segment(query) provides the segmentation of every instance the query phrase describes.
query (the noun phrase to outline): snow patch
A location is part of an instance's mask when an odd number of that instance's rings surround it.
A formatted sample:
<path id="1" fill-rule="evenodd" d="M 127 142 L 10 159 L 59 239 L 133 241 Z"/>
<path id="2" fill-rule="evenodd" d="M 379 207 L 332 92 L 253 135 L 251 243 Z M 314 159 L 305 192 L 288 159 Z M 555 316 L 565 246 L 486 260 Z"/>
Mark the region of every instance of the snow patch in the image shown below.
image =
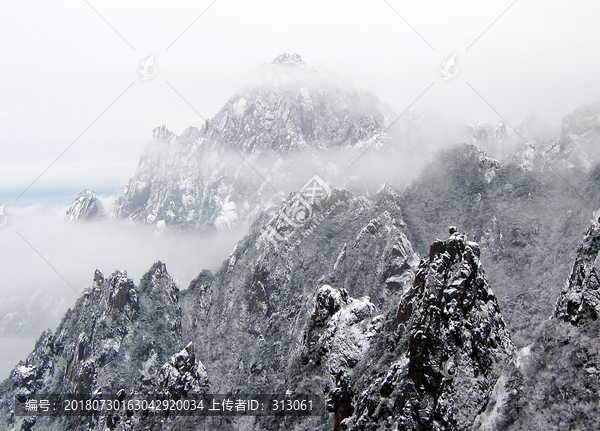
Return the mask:
<path id="1" fill-rule="evenodd" d="M 517 351 L 515 357 L 515 361 L 517 368 L 521 368 L 524 364 L 527 359 L 531 354 L 533 343 L 529 345 L 518 350 Z"/>
<path id="2" fill-rule="evenodd" d="M 237 207 L 235 202 L 225 202 L 222 207 L 220 214 L 217 218 L 215 222 L 216 229 L 220 231 L 236 228 L 238 224 L 239 217 L 236 211 Z"/>

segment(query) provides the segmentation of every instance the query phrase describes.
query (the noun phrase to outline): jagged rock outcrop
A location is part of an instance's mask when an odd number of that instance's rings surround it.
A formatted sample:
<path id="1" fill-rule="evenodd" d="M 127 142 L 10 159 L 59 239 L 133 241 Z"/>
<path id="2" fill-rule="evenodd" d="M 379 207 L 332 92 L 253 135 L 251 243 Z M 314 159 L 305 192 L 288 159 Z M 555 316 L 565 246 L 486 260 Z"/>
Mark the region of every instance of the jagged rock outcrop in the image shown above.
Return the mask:
<path id="1" fill-rule="evenodd" d="M 157 377 L 157 393 L 165 398 L 177 400 L 191 392 L 200 393 L 206 390 L 209 386 L 207 373 L 202 361 L 197 361 L 194 352 L 193 344 L 191 341 L 184 349 L 171 357 L 168 361 L 160 370 Z"/>
<path id="2" fill-rule="evenodd" d="M 123 391 L 128 394 L 138 393 L 150 395 L 158 393 L 174 398 L 190 393 L 206 391 L 207 376 L 203 366 L 196 358 L 192 345 L 184 343 L 182 335 L 179 290 L 163 263 L 157 262 L 142 278 L 138 287 L 125 271 L 117 271 L 106 279 L 100 271 L 95 272 L 92 287 L 85 290 L 73 308 L 68 311 L 56 331 L 45 331 L 39 339 L 32 353 L 13 370 L 11 377 L 0 385 L 0 408 L 6 429 L 18 429 L 28 419 L 14 416 L 14 394 L 116 394 Z M 35 427 L 47 430 L 78 429 L 130 429 L 147 419 L 132 415 L 123 418 L 113 413 L 103 416 L 72 418 L 38 417 Z"/>
<path id="3" fill-rule="evenodd" d="M 596 220 L 593 225 L 588 231 L 577 252 L 577 257 L 569 280 L 558 299 L 554 316 L 565 321 L 578 325 L 591 320 L 597 320 L 600 315 L 600 231 Z"/>
<path id="4" fill-rule="evenodd" d="M 254 83 L 231 98 L 215 116 L 199 128 L 189 127 L 178 137 L 163 125 L 155 128 L 152 140 L 140 159 L 138 170 L 114 205 L 115 217 L 153 224 L 161 223 L 182 228 L 213 229 L 229 229 L 252 222 L 262 210 L 281 203 L 284 190 L 296 190 L 307 173 L 297 167 L 309 160 L 324 178 L 338 176 L 342 168 L 326 161 L 321 153 L 317 158 L 316 151 L 343 149 L 347 153 L 356 152 L 356 156 L 366 148 L 377 149 L 388 144 L 382 127 L 387 117 L 376 97 L 352 86 L 335 75 L 307 66 L 297 54 L 282 54 L 271 64 L 262 66 Z"/>
<path id="5" fill-rule="evenodd" d="M 69 221 L 92 221 L 99 220 L 105 217 L 104 207 L 97 193 L 86 189 L 79 193 L 72 204 L 69 207 L 66 212 L 66 219 Z"/>
<path id="6" fill-rule="evenodd" d="M 481 409 L 485 407 L 489 393 L 512 356 L 513 348 L 495 297 L 488 285 L 480 264 L 478 244 L 467 240 L 466 235 L 454 233 L 447 240 L 437 241 L 431 246 L 429 256 L 421 261 L 413 286 L 401 299 L 396 315 L 388 315 L 382 332 L 373 340 L 369 353 L 346 380 L 345 386 L 352 394 L 352 415 L 341 421 L 339 429 L 360 430 L 390 429 L 409 430 L 446 429 L 468 429 Z"/>

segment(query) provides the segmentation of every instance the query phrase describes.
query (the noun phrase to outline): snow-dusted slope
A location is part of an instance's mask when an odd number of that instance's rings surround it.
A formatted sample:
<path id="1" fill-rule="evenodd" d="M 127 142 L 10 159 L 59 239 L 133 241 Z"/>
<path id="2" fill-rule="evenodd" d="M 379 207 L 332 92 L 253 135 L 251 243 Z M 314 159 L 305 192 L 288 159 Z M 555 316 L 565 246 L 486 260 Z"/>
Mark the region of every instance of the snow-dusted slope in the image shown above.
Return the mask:
<path id="1" fill-rule="evenodd" d="M 476 416 L 487 403 L 490 392 L 513 353 L 513 347 L 494 294 L 488 284 L 481 266 L 479 246 L 451 228 L 451 236 L 445 240 L 437 240 L 431 245 L 429 255 L 421 260 L 413 285 L 401 298 L 395 317 L 388 315 L 382 331 L 371 341 L 371 348 L 353 372 L 338 384 L 339 389 L 348 391 L 347 399 L 333 400 L 332 410 L 345 413 L 336 418 L 337 429 L 360 430 L 468 430 Z"/>
<path id="2" fill-rule="evenodd" d="M 195 354 L 191 342 L 182 335 L 181 322 L 180 291 L 163 263 L 157 262 L 143 277 L 137 287 L 124 271 L 117 271 L 107 278 L 96 269 L 91 288 L 85 290 L 73 308 L 69 309 L 55 331 L 45 331 L 37 341 L 34 351 L 13 370 L 9 378 L 0 385 L 0 409 L 4 418 L 0 429 L 40 429 L 47 430 L 88 429 L 96 424 L 98 429 L 130 429 L 144 429 L 142 417 L 124 419 L 110 413 L 96 418 L 87 424 L 79 418 L 23 418 L 14 415 L 14 395 L 49 394 L 110 394 L 140 392 L 155 396 L 177 398 L 188 392 L 201 392 L 206 389 L 207 377 L 203 364 Z"/>
<path id="3" fill-rule="evenodd" d="M 86 290 L 55 332 L 43 333 L 33 352 L 12 371 L 11 377 L 0 385 L 0 416 L 6 429 L 93 430 L 159 429 L 163 424 L 172 429 L 245 429 L 254 431 L 287 429 L 336 430 L 409 430 L 592 429 L 600 415 L 598 405 L 600 390 L 595 292 L 599 229 L 594 225 L 580 248 L 571 279 L 558 302 L 557 316 L 541 328 L 535 343 L 513 354 L 512 341 L 482 267 L 480 246 L 452 228 L 447 239 L 434 241 L 420 261 L 410 241 L 400 206 L 402 198 L 392 187 L 385 185 L 373 199 L 358 197 L 313 178 L 303 190 L 295 193 L 273 213 L 261 215 L 216 274 L 205 270 L 181 293 L 161 262 L 154 265 L 137 285 L 120 270 L 106 279 L 97 271 L 92 288 Z M 22 417 L 14 415 L 14 394 L 59 392 L 116 393 L 123 388 L 127 393 L 162 394 L 174 399 L 189 393 L 308 393 L 326 399 L 329 416 L 224 418 L 172 417 L 165 423 L 144 415 L 90 417 L 85 423 L 71 418 Z M 477 176 L 497 171 L 497 165 L 470 146 Z"/>

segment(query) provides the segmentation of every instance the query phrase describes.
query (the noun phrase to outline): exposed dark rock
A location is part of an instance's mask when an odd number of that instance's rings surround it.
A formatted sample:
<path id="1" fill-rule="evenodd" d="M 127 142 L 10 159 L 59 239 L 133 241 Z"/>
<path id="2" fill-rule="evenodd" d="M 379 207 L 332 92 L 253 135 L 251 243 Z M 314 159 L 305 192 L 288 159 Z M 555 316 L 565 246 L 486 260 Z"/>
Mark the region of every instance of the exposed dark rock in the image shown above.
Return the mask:
<path id="1" fill-rule="evenodd" d="M 600 228 L 593 226 L 587 233 L 578 250 L 576 260 L 569 280 L 558 299 L 555 312 L 555 317 L 577 325 L 590 320 L 597 320 L 600 313 Z"/>
<path id="2" fill-rule="evenodd" d="M 189 393 L 200 393 L 204 391 L 208 388 L 208 377 L 204 366 L 201 361 L 197 361 L 194 352 L 193 344 L 190 342 L 183 350 L 169 358 L 168 362 L 162 367 L 157 376 L 157 393 L 165 398 L 178 400 Z"/>
<path id="3" fill-rule="evenodd" d="M 348 292 L 344 289 L 340 290 L 334 289 L 328 285 L 324 285 L 318 289 L 315 298 L 315 308 L 311 318 L 314 326 L 323 326 L 325 322 L 345 305 L 348 303 Z"/>
<path id="4" fill-rule="evenodd" d="M 402 298 L 395 317 L 396 325 L 385 324 L 382 332 L 373 339 L 371 348 L 353 373 L 351 381 L 354 413 L 342 422 L 341 429 L 362 430 L 387 429 L 412 430 L 443 429 L 468 429 L 487 401 L 489 392 L 512 356 L 513 348 L 494 295 L 489 288 L 479 261 L 478 245 L 467 240 L 466 235 L 454 233 L 446 241 L 435 241 L 431 248 L 430 258 L 421 261 L 413 286 Z"/>

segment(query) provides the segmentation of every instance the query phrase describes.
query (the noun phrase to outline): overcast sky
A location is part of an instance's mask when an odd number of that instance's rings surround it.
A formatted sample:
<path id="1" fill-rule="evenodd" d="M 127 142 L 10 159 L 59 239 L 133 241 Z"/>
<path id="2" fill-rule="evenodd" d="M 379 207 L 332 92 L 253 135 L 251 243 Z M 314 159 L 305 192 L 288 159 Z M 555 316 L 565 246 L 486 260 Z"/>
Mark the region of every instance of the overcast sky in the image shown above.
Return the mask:
<path id="1" fill-rule="evenodd" d="M 342 0 L 306 0 L 266 1 L 262 0 L 128 1 L 72 0 L 68 1 L 4 1 L 0 19 L 0 202 L 10 206 L 35 201 L 48 194 L 61 199 L 86 187 L 106 193 L 121 191 L 136 169 L 138 159 L 155 126 L 163 123 L 178 134 L 188 125 L 200 126 L 202 119 L 168 86 L 167 81 L 205 118 L 210 118 L 245 81 L 250 70 L 284 52 L 298 52 L 307 64 L 333 71 L 375 94 L 399 114 L 432 83 L 436 83 L 415 103 L 413 109 L 437 108 L 446 119 L 454 122 L 499 121 L 498 115 L 467 85 L 467 81 L 514 127 L 532 112 L 557 126 L 562 116 L 580 105 L 599 101 L 600 1 L 499 0 L 471 1 Z M 442 80 L 441 63 L 455 53 L 458 72 L 454 79 Z M 158 73 L 149 80 L 141 80 L 140 64 L 153 54 Z M 88 127 L 81 137 L 18 202 L 14 200 Z M 104 115 L 92 124 L 114 102 Z"/>

